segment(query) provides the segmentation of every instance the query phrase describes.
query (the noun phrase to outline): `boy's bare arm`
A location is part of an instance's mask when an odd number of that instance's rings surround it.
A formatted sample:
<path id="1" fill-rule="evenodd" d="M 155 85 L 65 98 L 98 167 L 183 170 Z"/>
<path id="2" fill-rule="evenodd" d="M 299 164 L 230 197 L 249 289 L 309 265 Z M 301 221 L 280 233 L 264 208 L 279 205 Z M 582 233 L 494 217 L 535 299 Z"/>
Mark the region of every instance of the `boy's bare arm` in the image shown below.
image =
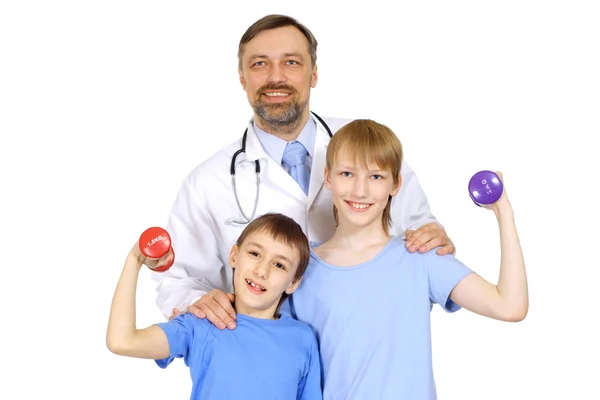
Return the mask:
<path id="1" fill-rule="evenodd" d="M 156 359 L 167 358 L 170 354 L 169 344 L 166 335 L 162 329 L 155 325 L 144 329 L 136 329 L 136 291 L 139 272 L 146 258 L 140 253 L 137 243 L 131 250 L 128 255 L 114 294 L 108 324 L 106 340 L 107 346 L 110 351 L 119 355 L 139 358 Z"/>
<path id="2" fill-rule="evenodd" d="M 466 309 L 485 316 L 496 319 L 515 322 L 523 320 L 526 316 L 528 311 L 528 287 L 524 260 L 514 219 L 513 210 L 504 188 L 501 198 L 496 203 L 485 207 L 494 211 L 499 224 L 501 251 L 500 273 L 497 285 L 491 284 L 478 275 L 473 273 L 464 278 L 454 289 L 450 296 L 451 300 Z"/>

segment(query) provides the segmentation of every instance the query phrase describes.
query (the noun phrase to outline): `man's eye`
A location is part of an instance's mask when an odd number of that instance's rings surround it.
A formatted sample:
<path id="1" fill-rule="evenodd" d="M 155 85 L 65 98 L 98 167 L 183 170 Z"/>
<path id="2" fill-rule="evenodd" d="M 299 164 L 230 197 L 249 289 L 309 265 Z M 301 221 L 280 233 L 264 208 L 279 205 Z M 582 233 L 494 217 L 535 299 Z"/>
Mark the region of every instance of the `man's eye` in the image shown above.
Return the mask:
<path id="1" fill-rule="evenodd" d="M 288 60 L 288 64 L 295 65 L 299 64 L 298 63 L 297 61 L 293 60 Z"/>

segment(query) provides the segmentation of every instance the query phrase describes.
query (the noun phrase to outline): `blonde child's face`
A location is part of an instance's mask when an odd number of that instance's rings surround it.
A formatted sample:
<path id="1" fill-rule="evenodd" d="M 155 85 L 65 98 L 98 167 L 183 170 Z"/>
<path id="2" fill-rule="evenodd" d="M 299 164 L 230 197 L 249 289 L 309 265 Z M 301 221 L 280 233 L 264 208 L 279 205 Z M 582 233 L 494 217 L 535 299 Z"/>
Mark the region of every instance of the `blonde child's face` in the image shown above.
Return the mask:
<path id="1" fill-rule="evenodd" d="M 231 250 L 229 260 L 231 267 L 235 269 L 234 276 L 234 283 L 237 312 L 258 318 L 272 318 L 277 308 L 280 298 L 284 292 L 291 294 L 297 287 L 301 280 L 293 281 L 300 259 L 300 254 L 298 250 L 274 240 L 268 233 L 258 231 L 248 236 L 239 248 L 235 245 Z"/>
<path id="2" fill-rule="evenodd" d="M 398 194 L 401 183 L 395 184 L 391 171 L 383 170 L 375 164 L 364 165 L 342 153 L 338 155 L 330 170 L 325 169 L 325 183 L 327 188 L 331 190 L 333 202 L 338 211 L 339 227 L 347 225 L 354 226 L 368 226 L 375 224 L 382 226 L 381 219 L 389 198 Z"/>

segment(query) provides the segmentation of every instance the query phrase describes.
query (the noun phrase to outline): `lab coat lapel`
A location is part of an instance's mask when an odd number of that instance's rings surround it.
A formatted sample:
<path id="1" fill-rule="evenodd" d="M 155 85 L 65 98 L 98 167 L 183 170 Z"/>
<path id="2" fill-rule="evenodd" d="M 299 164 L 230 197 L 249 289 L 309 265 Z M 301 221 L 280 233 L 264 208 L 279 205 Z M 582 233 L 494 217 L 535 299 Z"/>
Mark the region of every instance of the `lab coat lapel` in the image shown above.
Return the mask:
<path id="1" fill-rule="evenodd" d="M 253 128 L 253 121 L 251 120 L 248 126 L 246 145 L 246 160 L 253 162 L 262 158 L 266 158 L 268 156 L 258 138 Z"/>
<path id="2" fill-rule="evenodd" d="M 324 169 L 326 165 L 326 153 L 330 138 L 328 134 L 324 129 L 321 124 L 317 123 L 317 129 L 311 169 L 311 174 L 307 207 L 307 209 L 310 209 L 316 197 L 322 188 L 324 180 Z"/>

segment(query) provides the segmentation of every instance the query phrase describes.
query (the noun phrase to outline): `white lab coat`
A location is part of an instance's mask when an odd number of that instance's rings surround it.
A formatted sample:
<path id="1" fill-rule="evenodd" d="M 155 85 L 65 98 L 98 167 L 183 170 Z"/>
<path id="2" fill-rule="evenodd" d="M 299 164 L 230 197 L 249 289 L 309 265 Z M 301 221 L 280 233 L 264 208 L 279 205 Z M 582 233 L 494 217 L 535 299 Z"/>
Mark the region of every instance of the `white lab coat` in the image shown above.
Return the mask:
<path id="1" fill-rule="evenodd" d="M 171 269 L 163 273 L 154 273 L 152 278 L 156 283 L 157 303 L 165 317 L 171 316 L 173 307 L 184 310 L 203 295 L 215 288 L 228 292 L 232 292 L 232 270 L 227 262 L 231 248 L 246 225 L 227 224 L 228 219 L 245 220 L 240 212 L 234 196 L 230 172 L 231 157 L 241 146 L 241 138 L 199 165 L 186 177 L 177 196 L 166 227 L 172 239 L 175 261 Z M 268 212 L 278 212 L 289 216 L 299 223 L 311 241 L 324 241 L 331 237 L 334 227 L 333 209 L 330 191 L 323 185 L 327 146 L 330 139 L 326 129 L 318 120 L 311 170 L 311 178 L 308 197 L 286 171 L 266 153 L 254 131 L 250 120 L 247 136 L 246 152 L 238 155 L 236 162 L 236 184 L 238 197 L 246 215 L 250 216 L 255 203 L 256 189 L 255 160 L 259 160 L 261 169 L 260 196 L 255 218 Z M 415 229 L 422 225 L 437 221 L 431 212 L 425 195 L 414 173 L 404 161 L 401 168 L 402 184 L 400 192 L 393 200 L 391 213 L 393 225 L 390 233 L 402 236 L 407 228 Z M 323 118 L 333 133 L 351 120 Z"/>

